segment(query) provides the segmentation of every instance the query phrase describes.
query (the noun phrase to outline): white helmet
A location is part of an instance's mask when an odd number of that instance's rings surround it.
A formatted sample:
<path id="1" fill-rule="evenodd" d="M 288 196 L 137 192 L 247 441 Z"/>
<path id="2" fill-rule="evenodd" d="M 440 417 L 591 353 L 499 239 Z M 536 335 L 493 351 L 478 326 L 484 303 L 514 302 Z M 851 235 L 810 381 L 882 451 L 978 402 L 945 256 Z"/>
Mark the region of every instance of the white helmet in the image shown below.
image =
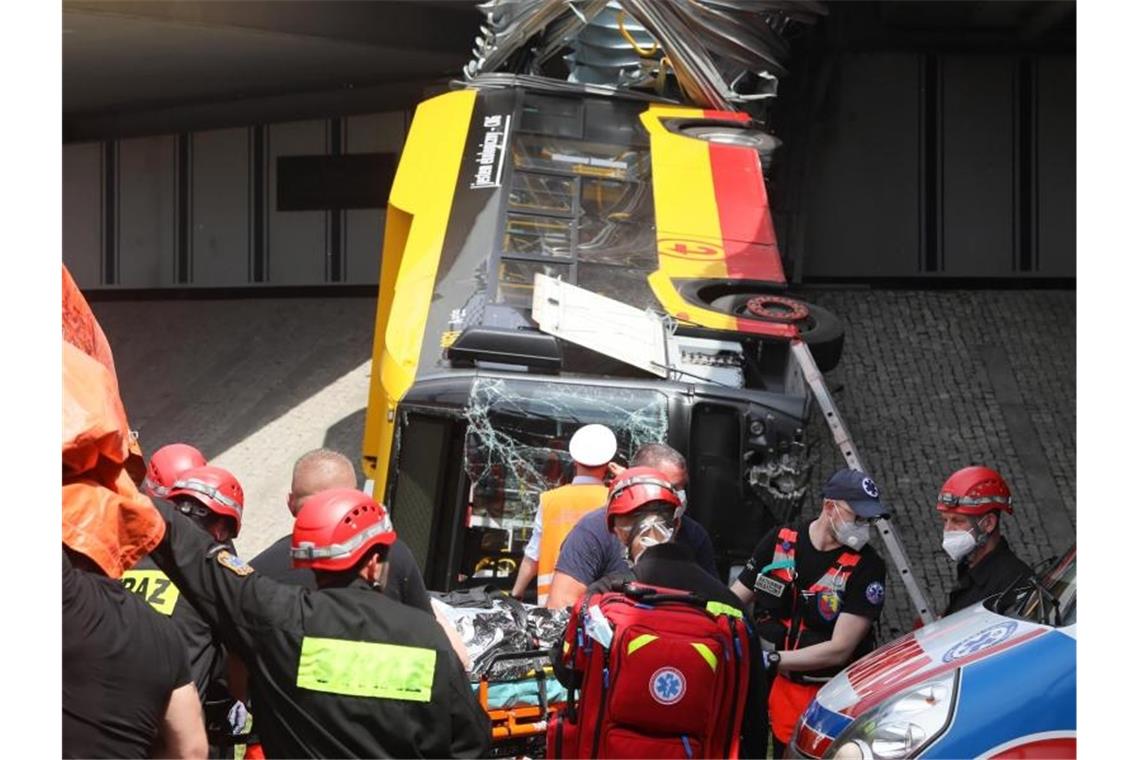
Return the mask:
<path id="1" fill-rule="evenodd" d="M 610 462 L 616 453 L 617 443 L 614 433 L 605 425 L 597 424 L 588 424 L 577 430 L 570 439 L 569 446 L 570 455 L 575 462 L 587 467 L 595 467 L 604 465 Z"/>

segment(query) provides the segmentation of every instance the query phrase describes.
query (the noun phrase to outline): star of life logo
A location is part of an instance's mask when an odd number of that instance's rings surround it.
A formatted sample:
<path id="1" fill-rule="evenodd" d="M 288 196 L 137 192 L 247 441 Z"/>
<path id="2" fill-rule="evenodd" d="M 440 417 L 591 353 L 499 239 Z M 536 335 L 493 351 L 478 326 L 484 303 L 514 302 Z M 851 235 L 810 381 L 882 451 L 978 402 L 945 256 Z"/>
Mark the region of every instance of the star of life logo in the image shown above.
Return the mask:
<path id="1" fill-rule="evenodd" d="M 686 690 L 686 683 L 684 675 L 676 668 L 667 666 L 659 669 L 651 676 L 649 685 L 652 698 L 659 703 L 665 705 L 671 705 L 680 701 L 683 697 Z"/>
<path id="2" fill-rule="evenodd" d="M 1007 639 L 1017 629 L 1017 622 L 1004 622 L 984 629 L 958 643 L 944 654 L 942 659 L 945 664 L 968 656 L 1001 643 Z"/>
<path id="3" fill-rule="evenodd" d="M 871 478 L 864 478 L 861 485 L 865 493 L 872 498 L 877 498 L 879 494 L 877 486 Z"/>

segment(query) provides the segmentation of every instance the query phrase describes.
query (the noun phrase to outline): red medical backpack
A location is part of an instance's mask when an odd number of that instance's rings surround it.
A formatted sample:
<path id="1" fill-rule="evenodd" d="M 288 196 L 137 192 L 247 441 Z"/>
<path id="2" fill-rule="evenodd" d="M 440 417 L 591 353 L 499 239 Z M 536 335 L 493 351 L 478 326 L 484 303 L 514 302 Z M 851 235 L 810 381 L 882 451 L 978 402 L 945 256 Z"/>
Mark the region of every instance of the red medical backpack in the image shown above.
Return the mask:
<path id="1" fill-rule="evenodd" d="M 621 591 L 586 595 L 572 610 L 562 650 L 563 662 L 580 676 L 579 690 L 571 689 L 568 705 L 552 720 L 547 733 L 547 757 L 556 758 L 738 758 L 740 733 L 748 685 L 748 634 L 738 609 L 704 600 L 689 592 L 628 582 Z M 596 604 L 613 632 L 608 648 L 591 635 L 590 609 Z"/>

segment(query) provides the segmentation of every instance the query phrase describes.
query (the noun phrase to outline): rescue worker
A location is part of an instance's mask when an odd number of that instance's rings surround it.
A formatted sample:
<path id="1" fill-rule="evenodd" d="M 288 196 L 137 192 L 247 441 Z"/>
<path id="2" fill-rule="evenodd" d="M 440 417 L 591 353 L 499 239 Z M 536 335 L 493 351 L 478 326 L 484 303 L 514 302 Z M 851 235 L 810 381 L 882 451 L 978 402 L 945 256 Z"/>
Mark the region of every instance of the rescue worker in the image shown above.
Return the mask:
<path id="1" fill-rule="evenodd" d="M 558 557 L 547 603 L 547 608 L 558 609 L 572 605 L 585 594 L 589 585 L 598 579 L 628 567 L 628 559 L 622 545 L 608 530 L 605 506 L 585 514 L 573 527 L 562 544 Z M 664 443 L 647 443 L 638 448 L 631 461 L 631 467 L 650 467 L 664 474 L 681 501 L 680 524 L 677 539 L 691 550 L 698 564 L 715 578 L 716 569 L 711 539 L 706 529 L 699 523 L 683 514 L 685 505 L 684 490 L 688 481 L 687 464 L 681 454 Z"/>
<path id="2" fill-rule="evenodd" d="M 415 559 L 406 543 L 397 538 L 388 551 L 388 580 L 382 592 L 394 600 L 433 614 L 448 636 L 465 670 L 471 666 L 470 656 L 462 639 L 441 608 L 434 605 Z M 290 490 L 285 501 L 294 519 L 306 500 L 315 493 L 334 488 L 356 488 L 356 474 L 352 462 L 342 453 L 323 448 L 308 452 L 297 459 L 294 466 Z M 315 591 L 317 587 L 314 571 L 306 567 L 293 567 L 291 555 L 291 533 L 284 536 L 248 562 L 255 570 L 274 580 L 302 586 Z M 230 677 L 244 695 L 247 683 L 247 672 L 231 662 Z"/>
<path id="3" fill-rule="evenodd" d="M 537 605 L 546 605 L 560 548 L 567 535 L 582 516 L 606 503 L 608 490 L 602 481 L 617 450 L 616 437 L 608 427 L 600 424 L 588 424 L 578 429 L 569 440 L 569 452 L 574 464 L 574 476 L 571 483 L 541 493 L 533 533 L 524 549 L 524 553 L 511 594 L 520 600 L 537 574 Z"/>
<path id="4" fill-rule="evenodd" d="M 1012 514 L 1011 491 L 1001 475 L 989 467 L 969 466 L 956 471 L 946 481 L 940 490 L 936 505 L 943 524 L 943 549 L 957 564 L 957 584 L 950 590 L 948 604 L 942 616 L 951 614 L 1022 583 L 1032 572 L 1029 566 L 1016 556 L 1001 532 L 1000 515 L 1002 511 Z"/>
<path id="5" fill-rule="evenodd" d="M 197 448 L 183 443 L 173 443 L 160 448 L 152 454 L 147 466 L 146 476 L 141 485 L 143 491 L 149 496 L 166 498 L 169 489 L 182 473 L 190 469 L 207 465 L 207 460 Z"/>
<path id="6" fill-rule="evenodd" d="M 218 634 L 193 603 L 182 597 L 181 589 L 147 556 L 123 574 L 121 582 L 125 588 L 147 602 L 154 610 L 170 618 L 179 630 L 188 653 L 191 673 L 204 711 L 211 757 L 233 757 L 233 746 L 245 724 L 246 710 L 234 697 L 227 683 L 227 656 Z M 234 553 L 233 540 L 240 532 L 244 499 L 242 487 L 233 474 L 223 468 L 212 466 L 200 466 L 183 471 L 169 487 L 163 485 L 167 471 L 160 469 L 152 483 L 163 490 L 180 511 L 188 516 L 203 536 L 219 547 Z"/>
<path id="7" fill-rule="evenodd" d="M 885 564 L 869 543 L 871 522 L 890 513 L 880 501 L 878 487 L 865 472 L 843 468 L 831 476 L 824 487 L 821 512 L 813 521 L 779 526 L 762 538 L 731 590 L 745 603 L 755 602 L 759 637 L 774 644 L 777 651 L 770 661 L 776 670 L 768 698 L 768 713 L 776 758 L 782 756 L 795 724 L 824 682 L 858 657 L 873 649 L 872 625 L 881 613 L 885 597 Z"/>
<path id="8" fill-rule="evenodd" d="M 150 611 L 144 602 L 107 576 L 89 558 L 64 546 L 62 562 L 62 757 L 144 758 L 148 757 L 201 758 L 207 755 L 207 741 L 197 692 L 190 671 L 186 649 L 174 624 Z"/>
<path id="9" fill-rule="evenodd" d="M 267 757 L 477 757 L 490 748 L 490 726 L 444 633 L 428 613 L 398 603 L 380 593 L 388 577 L 387 554 L 396 536 L 385 509 L 364 493 L 351 489 L 330 489 L 306 499 L 298 514 L 293 528 L 292 555 L 295 566 L 313 569 L 318 590 L 269 580 L 189 524 L 173 505 L 158 499 L 155 503 L 167 526 L 164 538 L 152 556 L 204 615 L 256 675 L 250 683 L 257 712 L 257 730 Z"/>
<path id="10" fill-rule="evenodd" d="M 286 498 L 287 506 L 294 519 L 307 498 L 318 492 L 333 488 L 355 488 L 357 483 L 355 469 L 349 458 L 338 452 L 322 448 L 305 453 L 296 460 L 293 470 L 290 491 Z M 418 608 L 430 613 L 432 608 L 422 575 L 408 546 L 397 538 L 389 551 L 389 578 L 384 593 L 392 599 Z M 293 566 L 290 553 L 292 533 L 284 535 L 248 563 L 265 576 L 282 582 L 302 585 L 313 591 L 317 588 L 314 573 L 309 568 Z"/>
<path id="11" fill-rule="evenodd" d="M 619 544 L 631 564 L 592 583 L 584 592 L 590 594 L 619 589 L 623 583 L 635 580 L 644 584 L 691 592 L 710 602 L 733 608 L 743 614 L 743 603 L 733 592 L 697 562 L 690 547 L 676 541 L 685 507 L 681 494 L 664 471 L 644 466 L 632 466 L 616 476 L 609 489 L 605 515 L 607 529 Z M 753 643 L 746 716 L 751 719 L 763 703 L 766 681 L 759 647 Z M 768 726 L 765 721 L 746 720 L 744 724 L 742 757 L 763 756 Z M 572 677 L 565 668 L 558 651 L 560 640 L 552 653 L 556 673 L 564 685 L 570 686 Z M 648 609 L 645 616 L 651 619 L 654 610 Z M 648 618 L 645 625 L 652 630 L 652 620 Z"/>

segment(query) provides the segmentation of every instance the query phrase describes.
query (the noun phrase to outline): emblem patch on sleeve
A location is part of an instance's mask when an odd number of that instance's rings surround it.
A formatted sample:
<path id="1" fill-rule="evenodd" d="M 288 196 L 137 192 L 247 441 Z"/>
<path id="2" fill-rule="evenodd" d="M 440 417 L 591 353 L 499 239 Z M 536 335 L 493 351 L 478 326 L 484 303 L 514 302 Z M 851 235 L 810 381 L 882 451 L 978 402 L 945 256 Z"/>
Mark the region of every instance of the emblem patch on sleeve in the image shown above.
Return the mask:
<path id="1" fill-rule="evenodd" d="M 245 576 L 253 573 L 255 569 L 228 551 L 221 551 L 216 555 L 216 559 L 219 564 L 234 573 L 240 576 Z"/>
<path id="2" fill-rule="evenodd" d="M 763 592 L 778 598 L 782 598 L 786 584 L 763 575 L 758 575 L 753 585 L 754 591 Z"/>
<path id="3" fill-rule="evenodd" d="M 868 601 L 872 604 L 877 606 L 883 603 L 885 595 L 885 590 L 883 584 L 877 581 L 874 581 L 866 587 L 865 595 Z"/>

